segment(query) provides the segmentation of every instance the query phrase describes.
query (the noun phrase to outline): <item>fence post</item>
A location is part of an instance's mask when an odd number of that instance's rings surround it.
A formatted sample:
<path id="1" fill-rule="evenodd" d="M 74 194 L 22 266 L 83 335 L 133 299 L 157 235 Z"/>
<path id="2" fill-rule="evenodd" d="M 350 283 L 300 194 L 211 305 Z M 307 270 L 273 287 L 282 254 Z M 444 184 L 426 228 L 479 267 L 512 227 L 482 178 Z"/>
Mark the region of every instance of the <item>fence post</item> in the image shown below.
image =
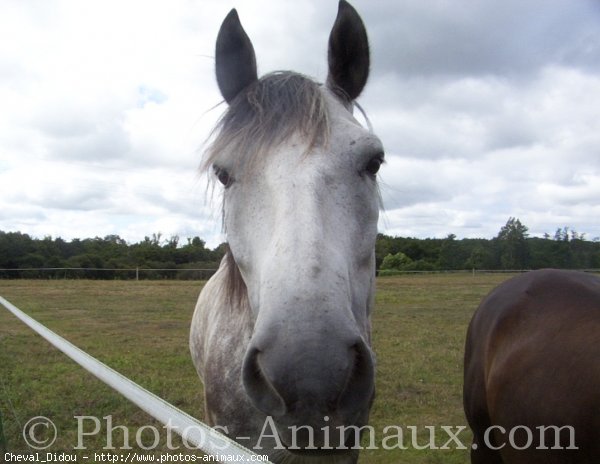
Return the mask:
<path id="1" fill-rule="evenodd" d="M 0 413 L 0 452 L 3 456 L 7 451 L 7 443 L 4 435 L 1 410 Z"/>
<path id="2" fill-rule="evenodd" d="M 139 267 L 136 267 L 136 281 L 139 281 Z"/>

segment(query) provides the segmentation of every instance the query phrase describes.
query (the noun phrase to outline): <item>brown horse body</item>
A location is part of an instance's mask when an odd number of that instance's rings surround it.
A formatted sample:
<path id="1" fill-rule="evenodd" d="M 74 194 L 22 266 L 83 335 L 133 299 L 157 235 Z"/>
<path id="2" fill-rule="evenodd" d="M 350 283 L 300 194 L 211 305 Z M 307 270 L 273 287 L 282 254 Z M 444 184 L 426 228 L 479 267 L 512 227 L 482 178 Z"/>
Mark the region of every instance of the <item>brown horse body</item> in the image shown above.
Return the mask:
<path id="1" fill-rule="evenodd" d="M 468 330 L 465 354 L 464 405 L 467 418 L 474 435 L 471 456 L 472 464 L 600 463 L 600 279 L 593 275 L 572 271 L 540 270 L 521 275 L 501 284 L 485 298 L 474 315 Z"/>

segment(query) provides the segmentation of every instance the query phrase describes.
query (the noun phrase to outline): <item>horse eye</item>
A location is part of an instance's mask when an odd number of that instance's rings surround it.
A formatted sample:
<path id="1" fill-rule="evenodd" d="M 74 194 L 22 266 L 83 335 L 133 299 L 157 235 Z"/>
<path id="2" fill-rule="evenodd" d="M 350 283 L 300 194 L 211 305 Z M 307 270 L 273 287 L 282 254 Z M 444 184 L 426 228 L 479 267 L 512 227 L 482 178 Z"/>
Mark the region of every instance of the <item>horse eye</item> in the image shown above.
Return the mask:
<path id="1" fill-rule="evenodd" d="M 367 165 L 366 164 L 365 170 L 368 174 L 372 176 L 376 176 L 380 168 L 383 163 L 383 158 L 379 155 L 370 160 Z"/>
<path id="2" fill-rule="evenodd" d="M 232 179 L 229 173 L 224 169 L 217 166 L 214 166 L 214 171 L 220 183 L 226 188 L 230 186 Z"/>

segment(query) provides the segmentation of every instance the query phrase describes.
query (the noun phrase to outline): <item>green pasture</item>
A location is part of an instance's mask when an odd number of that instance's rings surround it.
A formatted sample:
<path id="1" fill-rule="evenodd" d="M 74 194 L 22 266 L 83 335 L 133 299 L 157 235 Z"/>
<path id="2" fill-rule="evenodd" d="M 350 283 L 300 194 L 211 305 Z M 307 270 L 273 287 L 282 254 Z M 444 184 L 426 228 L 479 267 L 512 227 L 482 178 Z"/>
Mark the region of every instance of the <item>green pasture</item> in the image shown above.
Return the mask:
<path id="1" fill-rule="evenodd" d="M 373 342 L 377 357 L 377 396 L 371 416 L 376 448 L 361 451 L 360 463 L 467 463 L 470 438 L 468 429 L 458 435 L 465 447 L 458 446 L 441 427 L 449 427 L 452 432 L 465 425 L 461 399 L 463 345 L 466 328 L 472 314 L 481 299 L 491 288 L 506 279 L 506 275 L 439 274 L 379 277 L 373 324 Z M 191 362 L 188 349 L 189 324 L 201 283 L 185 281 L 0 280 L 0 294 L 22 310 L 90 354 L 191 415 L 203 419 L 203 399 L 202 388 Z M 149 416 L 56 350 L 0 306 L 0 410 L 7 450 L 15 453 L 32 452 L 21 435 L 24 424 L 34 416 L 49 417 L 57 427 L 57 440 L 45 452 L 75 454 L 80 463 L 95 452 L 155 454 L 189 452 L 175 434 L 170 434 Z M 91 419 L 78 419 L 74 416 L 94 416 L 100 420 L 100 431 L 92 436 L 96 424 Z M 154 426 L 159 432 L 160 445 L 153 447 L 156 436 L 147 426 Z M 78 427 L 87 435 L 78 443 Z M 115 449 L 107 449 L 107 434 Z M 369 437 L 364 437 L 363 446 L 369 447 Z M 126 435 L 131 449 L 124 448 Z"/>

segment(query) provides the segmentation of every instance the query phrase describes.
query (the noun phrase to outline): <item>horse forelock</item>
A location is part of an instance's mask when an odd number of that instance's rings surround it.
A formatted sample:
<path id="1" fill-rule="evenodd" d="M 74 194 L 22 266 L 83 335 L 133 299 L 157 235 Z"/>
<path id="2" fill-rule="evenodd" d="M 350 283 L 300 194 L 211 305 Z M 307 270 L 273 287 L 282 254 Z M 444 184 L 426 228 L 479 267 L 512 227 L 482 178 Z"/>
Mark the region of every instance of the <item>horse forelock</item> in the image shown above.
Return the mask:
<path id="1" fill-rule="evenodd" d="M 225 160 L 228 166 L 242 167 L 240 175 L 252 174 L 258 160 L 271 153 L 294 135 L 299 135 L 306 143 L 306 152 L 317 146 L 326 144 L 330 130 L 329 117 L 325 97 L 318 83 L 307 77 L 297 73 L 286 71 L 267 74 L 249 86 L 234 99 L 213 130 L 210 143 L 205 152 L 201 166 L 201 171 L 208 171 L 213 165 Z"/>

